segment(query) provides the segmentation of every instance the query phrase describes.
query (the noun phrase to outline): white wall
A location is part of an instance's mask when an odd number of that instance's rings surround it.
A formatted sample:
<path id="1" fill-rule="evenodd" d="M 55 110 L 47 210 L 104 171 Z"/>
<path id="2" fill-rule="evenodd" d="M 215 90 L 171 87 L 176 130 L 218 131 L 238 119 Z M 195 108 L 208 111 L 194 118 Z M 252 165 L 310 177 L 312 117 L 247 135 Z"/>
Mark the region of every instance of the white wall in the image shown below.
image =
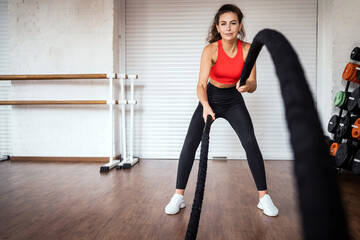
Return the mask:
<path id="1" fill-rule="evenodd" d="M 0 74 L 10 74 L 10 47 L 9 34 L 8 11 L 8 0 L 0 0 Z M 11 106 L 0 106 L 0 159 L 2 155 L 12 155 L 12 135 L 11 137 L 12 129 L 12 115 Z M 0 81 L 0 100 L 10 100 L 11 82 L 9 81 Z"/>
<path id="2" fill-rule="evenodd" d="M 351 61 L 350 56 L 352 49 L 356 46 L 360 46 L 360 20 L 359 16 L 360 0 L 319 0 L 318 43 L 318 110 L 320 114 L 324 130 L 327 135 L 331 135 L 327 131 L 328 122 L 331 116 L 339 113 L 339 109 L 333 107 L 333 99 L 338 91 L 344 91 L 347 82 L 342 79 L 342 73 L 347 63 Z M 359 85 L 351 82 L 349 91 L 352 90 Z"/>
<path id="3" fill-rule="evenodd" d="M 12 60 L 11 74 L 49 74 L 94 73 L 111 73 L 118 69 L 119 61 L 117 48 L 118 42 L 118 24 L 114 24 L 118 15 L 114 13 L 114 6 L 118 8 L 113 0 L 68 0 L 58 1 L 36 0 L 27 1 L 19 0 L 9 1 L 9 12 L 11 55 Z M 13 107 L 14 130 L 13 135 L 13 156 L 85 156 L 100 157 L 107 156 L 110 142 L 108 127 L 108 106 L 19 106 Z M 33 81 L 29 82 L 13 81 L 11 98 L 15 100 L 106 100 L 108 96 L 108 89 L 107 80 L 82 80 L 78 81 L 70 80 L 58 81 Z"/>

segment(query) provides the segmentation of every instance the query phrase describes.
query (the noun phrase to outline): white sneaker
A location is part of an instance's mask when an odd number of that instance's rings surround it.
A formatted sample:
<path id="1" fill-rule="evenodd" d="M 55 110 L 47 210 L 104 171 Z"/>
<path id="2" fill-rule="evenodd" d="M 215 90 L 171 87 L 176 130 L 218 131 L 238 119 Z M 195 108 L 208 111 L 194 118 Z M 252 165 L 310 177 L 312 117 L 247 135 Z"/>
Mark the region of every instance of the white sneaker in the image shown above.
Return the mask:
<path id="1" fill-rule="evenodd" d="M 274 204 L 273 203 L 269 195 L 267 194 L 266 194 L 261 198 L 260 197 L 259 202 L 257 206 L 259 209 L 263 210 L 263 213 L 268 216 L 277 216 L 278 214 L 278 210 Z"/>
<path id="2" fill-rule="evenodd" d="M 183 195 L 176 193 L 175 193 L 171 199 L 170 201 L 165 208 L 165 213 L 168 214 L 175 214 L 179 212 L 181 208 L 185 208 L 185 203 L 183 197 Z"/>

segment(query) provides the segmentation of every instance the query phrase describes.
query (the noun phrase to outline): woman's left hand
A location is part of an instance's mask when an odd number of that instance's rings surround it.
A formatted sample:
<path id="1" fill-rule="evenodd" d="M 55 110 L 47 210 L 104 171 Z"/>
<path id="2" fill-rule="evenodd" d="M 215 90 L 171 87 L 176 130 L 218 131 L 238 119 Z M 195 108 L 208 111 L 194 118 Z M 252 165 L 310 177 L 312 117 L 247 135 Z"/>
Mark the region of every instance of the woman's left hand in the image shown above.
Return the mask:
<path id="1" fill-rule="evenodd" d="M 240 85 L 240 80 L 239 80 L 236 85 L 236 89 L 240 92 L 242 93 L 245 92 L 249 92 L 250 89 L 250 85 L 248 81 L 246 81 L 245 85 L 241 86 Z"/>

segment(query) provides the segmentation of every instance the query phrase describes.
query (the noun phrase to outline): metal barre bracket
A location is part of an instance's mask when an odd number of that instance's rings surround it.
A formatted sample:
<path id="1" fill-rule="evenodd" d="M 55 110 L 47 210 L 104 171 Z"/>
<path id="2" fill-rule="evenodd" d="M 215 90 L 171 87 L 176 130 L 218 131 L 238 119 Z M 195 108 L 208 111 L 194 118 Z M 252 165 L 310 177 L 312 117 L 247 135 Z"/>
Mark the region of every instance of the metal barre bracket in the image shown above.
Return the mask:
<path id="1" fill-rule="evenodd" d="M 128 100 L 118 100 L 118 104 L 121 105 L 127 105 L 128 104 Z"/>
<path id="2" fill-rule="evenodd" d="M 108 106 L 110 104 L 115 105 L 116 103 L 116 101 L 114 100 L 107 100 L 106 103 Z"/>
<path id="3" fill-rule="evenodd" d="M 138 75 L 126 75 L 126 79 L 138 79 Z"/>
<path id="4" fill-rule="evenodd" d="M 117 78 L 117 74 L 115 73 L 110 73 L 112 74 L 107 74 L 107 78 Z"/>

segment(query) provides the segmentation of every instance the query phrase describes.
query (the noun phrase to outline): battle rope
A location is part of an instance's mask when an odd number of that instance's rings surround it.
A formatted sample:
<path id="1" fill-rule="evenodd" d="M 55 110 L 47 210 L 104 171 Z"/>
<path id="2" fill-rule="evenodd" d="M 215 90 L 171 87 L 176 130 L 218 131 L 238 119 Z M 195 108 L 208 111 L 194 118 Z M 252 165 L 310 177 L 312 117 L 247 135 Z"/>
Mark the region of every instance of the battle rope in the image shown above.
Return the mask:
<path id="1" fill-rule="evenodd" d="M 242 72 L 240 85 L 244 85 L 249 76 L 258 55 L 263 45 L 267 47 L 273 60 L 280 83 L 282 95 L 285 107 L 285 113 L 290 134 L 290 139 L 295 159 L 294 169 L 297 181 L 300 209 L 302 217 L 302 225 L 305 239 L 349 239 L 346 220 L 343 209 L 336 177 L 332 167 L 329 152 L 323 137 L 323 133 L 313 99 L 305 78 L 301 65 L 293 48 L 284 36 L 277 31 L 266 29 L 259 32 L 255 37 L 250 49 Z M 205 130 L 210 130 L 211 123 L 207 120 L 202 141 L 198 177 L 194 202 L 185 240 L 196 239 L 204 191 L 207 163 L 208 143 L 209 137 Z"/>
<path id="2" fill-rule="evenodd" d="M 208 154 L 209 142 L 209 134 L 211 125 L 213 121 L 211 115 L 208 115 L 206 121 L 203 132 L 201 143 L 201 148 L 199 165 L 198 174 L 194 199 L 190 218 L 185 238 L 187 240 L 195 240 L 197 234 L 199 223 L 204 193 L 206 177 L 207 167 Z"/>
<path id="3" fill-rule="evenodd" d="M 302 225 L 305 239 L 349 239 L 346 220 L 343 209 L 338 185 L 336 179 L 335 173 L 332 168 L 329 151 L 324 140 L 323 133 L 313 99 L 304 75 L 303 69 L 293 48 L 284 36 L 278 32 L 270 29 L 266 29 L 261 31 L 255 36 L 247 57 L 241 76 L 241 81 L 240 85 L 244 85 L 249 76 L 258 55 L 263 45 L 265 45 L 269 51 L 273 60 L 280 83 L 282 96 L 284 101 L 287 124 L 290 134 L 290 139 L 295 159 L 294 169 L 297 181 L 300 209 L 302 217 Z"/>

